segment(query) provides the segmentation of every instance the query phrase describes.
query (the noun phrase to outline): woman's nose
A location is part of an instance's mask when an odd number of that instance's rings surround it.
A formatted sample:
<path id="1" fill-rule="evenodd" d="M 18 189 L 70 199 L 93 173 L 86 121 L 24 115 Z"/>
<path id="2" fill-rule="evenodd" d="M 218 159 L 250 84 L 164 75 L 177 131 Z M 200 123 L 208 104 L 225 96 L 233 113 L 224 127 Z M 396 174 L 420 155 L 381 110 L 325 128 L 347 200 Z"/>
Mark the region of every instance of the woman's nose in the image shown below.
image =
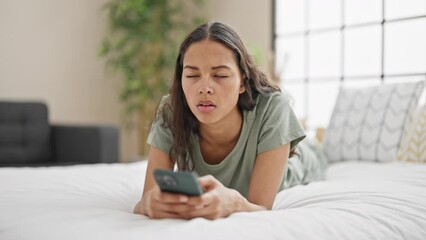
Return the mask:
<path id="1" fill-rule="evenodd" d="M 201 82 L 198 92 L 200 94 L 212 94 L 214 93 L 213 89 L 210 84 L 210 80 L 208 79 L 203 79 Z"/>

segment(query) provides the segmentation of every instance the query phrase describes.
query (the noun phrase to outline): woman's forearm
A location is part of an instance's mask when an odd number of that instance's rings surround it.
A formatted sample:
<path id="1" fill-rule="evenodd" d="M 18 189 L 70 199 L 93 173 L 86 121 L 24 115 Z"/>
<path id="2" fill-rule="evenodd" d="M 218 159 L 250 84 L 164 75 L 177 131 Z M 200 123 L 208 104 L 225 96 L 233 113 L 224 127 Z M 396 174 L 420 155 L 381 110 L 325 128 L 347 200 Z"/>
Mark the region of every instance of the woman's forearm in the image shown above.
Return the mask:
<path id="1" fill-rule="evenodd" d="M 235 191 L 238 196 L 236 203 L 236 208 L 234 212 L 245 212 L 262 211 L 269 210 L 267 207 L 262 205 L 253 203 L 251 202 L 236 191 Z"/>
<path id="2" fill-rule="evenodd" d="M 243 197 L 242 196 L 242 200 L 239 207 L 239 211 L 242 212 L 247 212 L 260 211 L 264 211 L 269 209 L 265 206 L 256 204 L 250 202 L 246 199 Z"/>

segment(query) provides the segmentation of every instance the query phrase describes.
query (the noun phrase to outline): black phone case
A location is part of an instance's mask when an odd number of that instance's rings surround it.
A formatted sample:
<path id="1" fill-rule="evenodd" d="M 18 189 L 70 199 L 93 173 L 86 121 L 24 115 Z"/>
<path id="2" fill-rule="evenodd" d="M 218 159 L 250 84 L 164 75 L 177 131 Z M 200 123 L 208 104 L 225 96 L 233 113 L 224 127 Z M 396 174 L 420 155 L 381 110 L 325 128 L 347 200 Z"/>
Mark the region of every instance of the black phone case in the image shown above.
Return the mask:
<path id="1" fill-rule="evenodd" d="M 198 182 L 197 177 L 195 174 L 188 171 L 175 172 L 170 170 L 162 169 L 154 169 L 154 177 L 162 192 L 176 193 L 183 194 L 191 196 L 198 196 L 203 193 L 202 189 Z"/>

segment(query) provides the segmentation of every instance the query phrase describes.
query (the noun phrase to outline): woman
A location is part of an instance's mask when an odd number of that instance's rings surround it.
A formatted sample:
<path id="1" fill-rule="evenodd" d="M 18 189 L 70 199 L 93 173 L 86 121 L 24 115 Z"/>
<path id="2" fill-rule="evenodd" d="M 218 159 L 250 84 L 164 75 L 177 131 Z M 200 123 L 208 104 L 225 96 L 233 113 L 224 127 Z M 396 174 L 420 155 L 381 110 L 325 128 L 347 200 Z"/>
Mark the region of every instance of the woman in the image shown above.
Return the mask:
<path id="1" fill-rule="evenodd" d="M 225 217 L 235 212 L 267 210 L 272 208 L 273 202 L 278 191 L 284 188 L 284 177 L 289 157 L 293 155 L 296 146 L 306 135 L 299 124 L 286 98 L 277 87 L 269 83 L 265 75 L 257 68 L 238 35 L 229 26 L 216 22 L 210 22 L 195 29 L 182 43 L 176 63 L 175 74 L 170 94 L 163 99 L 159 106 L 156 118 L 147 141 L 150 145 L 145 185 L 142 197 L 135 207 L 134 212 L 154 218 L 176 218 L 189 219 L 199 217 L 210 219 Z M 193 170 L 201 176 L 198 180 L 205 193 L 196 197 L 161 192 L 153 177 L 153 171 L 158 168 L 173 169 L 175 165 L 181 170 Z"/>

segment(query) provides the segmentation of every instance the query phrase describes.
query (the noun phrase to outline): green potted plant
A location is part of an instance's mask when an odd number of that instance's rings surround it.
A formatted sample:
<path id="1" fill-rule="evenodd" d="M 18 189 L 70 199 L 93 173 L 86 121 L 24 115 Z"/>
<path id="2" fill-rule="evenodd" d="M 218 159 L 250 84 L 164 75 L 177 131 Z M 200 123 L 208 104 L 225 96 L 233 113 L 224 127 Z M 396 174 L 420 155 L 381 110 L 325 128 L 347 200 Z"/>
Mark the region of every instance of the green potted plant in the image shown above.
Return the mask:
<path id="1" fill-rule="evenodd" d="M 174 65 L 177 54 L 179 43 L 187 32 L 203 20 L 190 13 L 200 6 L 200 0 L 191 1 L 143 0 L 111 0 L 104 7 L 107 12 L 110 26 L 110 31 L 103 41 L 99 52 L 101 56 L 106 58 L 107 67 L 119 72 L 124 83 L 120 93 L 120 98 L 125 104 L 124 114 L 126 121 L 126 126 L 137 126 L 139 130 L 140 143 L 139 154 L 144 155 L 148 152 L 145 142 L 150 124 L 153 118 L 156 105 L 167 91 L 173 75 Z M 136 124 L 130 120 L 137 113 Z"/>

